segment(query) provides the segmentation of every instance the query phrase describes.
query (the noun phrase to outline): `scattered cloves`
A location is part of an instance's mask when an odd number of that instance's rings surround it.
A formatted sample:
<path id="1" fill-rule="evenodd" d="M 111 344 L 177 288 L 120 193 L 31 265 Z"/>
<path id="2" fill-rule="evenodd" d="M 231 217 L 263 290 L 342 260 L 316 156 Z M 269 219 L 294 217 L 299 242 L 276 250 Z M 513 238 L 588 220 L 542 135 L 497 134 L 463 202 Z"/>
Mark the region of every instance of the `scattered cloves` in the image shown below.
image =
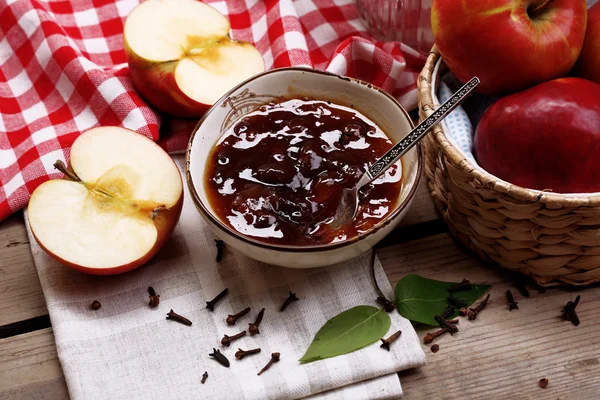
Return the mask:
<path id="1" fill-rule="evenodd" d="M 465 279 L 464 278 L 461 282 L 454 285 L 448 288 L 447 291 L 450 293 L 452 293 L 460 291 L 470 291 L 472 287 L 472 286 L 469 280 Z"/>
<path id="2" fill-rule="evenodd" d="M 228 288 L 226 288 L 216 296 L 213 300 L 206 302 L 207 306 L 205 307 L 210 311 L 214 311 L 214 307 L 219 300 L 220 300 L 227 295 L 228 291 Z"/>
<path id="3" fill-rule="evenodd" d="M 233 336 L 229 336 L 225 334 L 221 341 L 221 344 L 224 346 L 229 347 L 231 343 L 232 342 L 246 335 L 246 331 L 243 331 Z"/>
<path id="4" fill-rule="evenodd" d="M 515 309 L 519 309 L 518 304 L 518 302 L 516 302 L 511 291 L 507 289 L 506 293 L 507 299 L 509 303 L 509 311 L 511 311 Z"/>
<path id="5" fill-rule="evenodd" d="M 294 292 L 293 294 L 290 290 L 288 297 L 283 304 L 280 309 L 280 312 L 284 311 L 288 306 L 291 302 L 299 300 L 299 299 Z"/>
<path id="6" fill-rule="evenodd" d="M 213 348 L 213 352 L 208 355 L 212 357 L 222 365 L 227 368 L 231 365 L 230 364 L 229 360 L 217 349 Z"/>
<path id="7" fill-rule="evenodd" d="M 188 319 L 176 313 L 171 309 L 166 318 L 180 323 L 189 326 L 193 325 L 192 324 L 192 322 Z"/>
<path id="8" fill-rule="evenodd" d="M 265 308 L 262 308 L 260 312 L 258 314 L 254 323 L 249 323 L 249 332 L 251 336 L 253 336 L 260 333 L 259 328 L 259 326 L 263 318 L 264 314 Z"/>
<path id="9" fill-rule="evenodd" d="M 459 315 L 465 317 L 463 316 L 467 316 L 468 312 L 467 308 L 465 307 L 463 307 L 459 309 Z"/>
<path id="10" fill-rule="evenodd" d="M 383 297 L 380 296 L 376 298 L 377 303 L 381 304 L 386 312 L 392 312 L 395 310 L 395 306 L 393 302 L 390 301 Z"/>
<path id="11" fill-rule="evenodd" d="M 459 331 L 458 327 L 457 327 L 444 318 L 440 316 L 435 316 L 434 318 L 442 328 L 447 328 L 451 335 L 458 332 Z"/>
<path id="12" fill-rule="evenodd" d="M 437 344 L 433 344 L 430 349 L 433 353 L 437 353 L 439 350 L 439 345 Z"/>
<path id="13" fill-rule="evenodd" d="M 257 348 L 245 351 L 239 348 L 238 347 L 238 351 L 235 354 L 236 359 L 241 360 L 245 357 L 249 355 L 256 354 L 261 352 L 261 348 Z"/>
<path id="14" fill-rule="evenodd" d="M 208 377 L 208 375 L 207 371 L 205 371 L 202 376 L 201 384 L 202 383 L 203 385 L 206 381 Z"/>
<path id="15" fill-rule="evenodd" d="M 147 290 L 148 290 L 150 300 L 149 303 L 150 307 L 156 307 L 159 305 L 160 299 L 160 295 L 157 295 L 153 287 L 149 286 Z"/>
<path id="16" fill-rule="evenodd" d="M 478 313 L 482 311 L 484 309 L 488 302 L 490 297 L 489 293 L 484 300 L 478 304 L 475 308 L 471 308 L 467 311 L 467 315 L 470 321 L 471 320 L 475 320 L 477 317 Z"/>
<path id="17" fill-rule="evenodd" d="M 399 330 L 386 339 L 379 339 L 382 341 L 382 345 L 380 347 L 385 349 L 390 352 L 390 345 L 396 341 L 401 335 L 402 331 Z"/>
<path id="18" fill-rule="evenodd" d="M 235 324 L 237 320 L 238 319 L 250 312 L 251 309 L 252 308 L 248 307 L 236 314 L 232 315 L 231 314 L 227 316 L 226 323 L 229 325 L 235 325 Z"/>
<path id="19" fill-rule="evenodd" d="M 573 301 L 569 301 L 565 306 L 563 309 L 563 318 L 568 321 L 570 321 L 576 326 L 580 325 L 580 321 L 575 309 L 579 303 L 581 297 L 578 295 L 575 300 L 573 303 Z"/>
<path id="20" fill-rule="evenodd" d="M 538 383 L 539 387 L 544 389 L 548 386 L 549 382 L 548 378 L 543 378 L 538 381 Z"/>
<path id="21" fill-rule="evenodd" d="M 93 310 L 97 310 L 101 308 L 101 304 L 98 300 L 94 300 L 91 304 L 90 306 Z"/>
<path id="22" fill-rule="evenodd" d="M 454 306 L 448 305 L 444 312 L 441 315 L 441 316 L 443 319 L 447 319 L 455 310 Z"/>
<path id="23" fill-rule="evenodd" d="M 424 342 L 425 344 L 429 344 L 433 342 L 433 340 L 439 336 L 448 332 L 449 330 L 445 327 L 437 331 L 431 333 L 427 333 L 424 338 Z"/>
<path id="24" fill-rule="evenodd" d="M 217 247 L 216 262 L 218 263 L 221 261 L 223 253 L 223 250 L 225 245 L 224 241 L 215 239 L 216 249 Z"/>
<path id="25" fill-rule="evenodd" d="M 270 361 L 267 364 L 264 368 L 259 371 L 257 375 L 260 375 L 265 371 L 270 368 L 273 363 L 280 361 L 280 353 L 278 352 L 274 352 L 276 353 L 272 353 Z"/>

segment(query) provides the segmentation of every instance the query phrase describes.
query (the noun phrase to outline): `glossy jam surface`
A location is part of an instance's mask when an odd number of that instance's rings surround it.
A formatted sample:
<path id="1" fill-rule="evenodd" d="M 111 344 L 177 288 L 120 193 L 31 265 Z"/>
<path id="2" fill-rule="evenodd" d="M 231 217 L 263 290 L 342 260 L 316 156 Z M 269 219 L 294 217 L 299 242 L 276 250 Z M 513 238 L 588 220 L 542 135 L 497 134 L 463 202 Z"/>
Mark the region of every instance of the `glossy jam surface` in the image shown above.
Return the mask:
<path id="1" fill-rule="evenodd" d="M 354 109 L 326 102 L 304 99 L 293 99 L 265 105 L 243 117 L 221 136 L 213 148 L 207 161 L 205 180 L 209 202 L 219 218 L 233 229 L 253 239 L 278 245 L 308 245 L 332 243 L 350 239 L 368 231 L 394 209 L 400 195 L 402 170 L 400 162 L 390 168 L 374 182 L 362 188 L 359 194 L 358 211 L 354 219 L 344 226 L 332 223 L 343 189 L 355 185 L 364 170 L 391 147 L 392 143 L 375 124 Z"/>

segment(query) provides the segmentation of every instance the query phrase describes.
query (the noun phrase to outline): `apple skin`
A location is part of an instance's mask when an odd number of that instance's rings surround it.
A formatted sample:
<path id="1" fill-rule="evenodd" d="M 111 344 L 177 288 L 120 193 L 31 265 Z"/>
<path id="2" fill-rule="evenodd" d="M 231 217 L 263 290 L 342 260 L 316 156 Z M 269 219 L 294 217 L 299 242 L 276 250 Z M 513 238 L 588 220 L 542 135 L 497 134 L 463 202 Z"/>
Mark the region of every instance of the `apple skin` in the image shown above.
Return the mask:
<path id="1" fill-rule="evenodd" d="M 70 262 L 59 257 L 46 248 L 36 236 L 33 227 L 31 227 L 32 233 L 39 246 L 49 255 L 63 265 L 87 274 L 103 276 L 116 275 L 130 271 L 138 268 L 150 261 L 165 244 L 170 237 L 180 217 L 183 207 L 184 191 L 182 190 L 181 196 L 175 205 L 167 210 L 161 211 L 153 220 L 157 230 L 157 241 L 147 254 L 133 262 L 115 267 L 107 268 L 92 268 Z M 73 170 L 69 164 L 69 170 Z"/>
<path id="2" fill-rule="evenodd" d="M 475 156 L 480 166 L 497 177 L 513 184 L 531 189 L 550 190 L 559 193 L 583 193 L 600 192 L 600 105 L 600 85 L 580 78 L 563 78 L 540 84 L 525 91 L 502 98 L 487 109 L 476 129 L 474 142 Z"/>
<path id="3" fill-rule="evenodd" d="M 175 69 L 179 60 L 167 62 L 154 62 L 145 60 L 138 56 L 132 51 L 125 37 L 124 44 L 126 58 L 129 68 L 132 81 L 136 89 L 147 102 L 162 111 L 176 117 L 200 117 L 212 106 L 200 103 L 192 99 L 181 91 L 176 82 L 175 77 Z"/>
<path id="4" fill-rule="evenodd" d="M 574 69 L 574 73 L 576 76 L 590 80 L 600 84 L 600 3 L 597 3 L 588 9 L 587 29 L 585 39 L 581 53 Z"/>
<path id="5" fill-rule="evenodd" d="M 435 41 L 446 64 L 458 79 L 465 82 L 476 76 L 481 80 L 478 92 L 493 95 L 511 94 L 549 80 L 565 76 L 575 64 L 581 50 L 585 35 L 587 15 L 586 0 L 434 0 L 431 12 L 431 22 Z M 528 7 L 533 8 L 541 6 L 533 20 L 528 15 Z"/>

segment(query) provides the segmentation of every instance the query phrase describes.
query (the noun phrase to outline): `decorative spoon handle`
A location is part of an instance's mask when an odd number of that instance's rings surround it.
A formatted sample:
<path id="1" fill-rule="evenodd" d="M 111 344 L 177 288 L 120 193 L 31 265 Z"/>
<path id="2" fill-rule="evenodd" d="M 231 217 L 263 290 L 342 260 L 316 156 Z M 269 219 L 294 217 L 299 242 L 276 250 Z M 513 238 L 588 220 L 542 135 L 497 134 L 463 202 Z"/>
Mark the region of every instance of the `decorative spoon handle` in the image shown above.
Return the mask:
<path id="1" fill-rule="evenodd" d="M 474 77 L 462 87 L 449 99 L 444 103 L 431 115 L 424 120 L 404 138 L 389 150 L 369 168 L 367 169 L 366 174 L 369 178 L 369 182 L 375 179 L 385 171 L 388 167 L 392 165 L 418 142 L 431 128 L 442 120 L 468 97 L 475 89 L 479 85 L 480 81 L 477 77 Z"/>

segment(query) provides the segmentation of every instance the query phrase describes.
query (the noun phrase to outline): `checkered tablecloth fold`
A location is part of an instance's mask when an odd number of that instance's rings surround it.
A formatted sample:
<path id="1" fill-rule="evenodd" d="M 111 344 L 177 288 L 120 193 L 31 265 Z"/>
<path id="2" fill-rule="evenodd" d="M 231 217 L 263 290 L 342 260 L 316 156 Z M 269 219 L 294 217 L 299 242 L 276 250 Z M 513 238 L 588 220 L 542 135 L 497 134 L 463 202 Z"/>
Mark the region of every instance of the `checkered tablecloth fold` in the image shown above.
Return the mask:
<path id="1" fill-rule="evenodd" d="M 68 161 L 70 145 L 80 133 L 95 126 L 114 125 L 127 127 L 158 141 L 169 152 L 183 151 L 197 120 L 181 120 L 163 116 L 146 103 L 135 90 L 129 76 L 123 48 L 123 22 L 139 0 L 108 1 L 104 0 L 0 0 L 0 221 L 25 206 L 33 190 L 45 180 L 59 176 L 52 166 L 57 159 Z M 393 94 L 408 109 L 416 106 L 415 81 L 424 60 L 418 53 L 397 42 L 381 43 L 370 40 L 360 19 L 353 0 L 210 0 L 206 1 L 228 17 L 231 23 L 231 36 L 235 39 L 252 42 L 262 54 L 268 69 L 290 66 L 308 66 L 366 80 Z"/>

